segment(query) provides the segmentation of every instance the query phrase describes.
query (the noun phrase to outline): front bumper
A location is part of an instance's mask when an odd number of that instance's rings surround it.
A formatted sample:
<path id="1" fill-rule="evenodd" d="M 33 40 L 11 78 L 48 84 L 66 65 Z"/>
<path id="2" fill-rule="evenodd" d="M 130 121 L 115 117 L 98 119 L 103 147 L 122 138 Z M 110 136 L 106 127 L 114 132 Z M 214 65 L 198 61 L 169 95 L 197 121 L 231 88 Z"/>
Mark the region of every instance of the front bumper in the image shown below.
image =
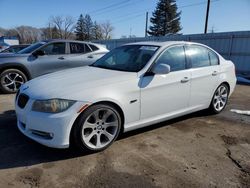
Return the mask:
<path id="1" fill-rule="evenodd" d="M 83 102 L 77 102 L 72 106 L 64 112 L 52 114 L 53 113 L 45 113 L 32 111 L 31 108 L 34 101 L 33 99 L 29 99 L 28 103 L 26 105 L 23 109 L 18 106 L 16 101 L 15 107 L 17 118 L 17 125 L 20 131 L 25 135 L 35 141 L 41 144 L 49 147 L 58 148 L 69 148 L 70 132 L 74 122 L 79 114 L 78 112 L 81 107 L 87 103 Z"/>

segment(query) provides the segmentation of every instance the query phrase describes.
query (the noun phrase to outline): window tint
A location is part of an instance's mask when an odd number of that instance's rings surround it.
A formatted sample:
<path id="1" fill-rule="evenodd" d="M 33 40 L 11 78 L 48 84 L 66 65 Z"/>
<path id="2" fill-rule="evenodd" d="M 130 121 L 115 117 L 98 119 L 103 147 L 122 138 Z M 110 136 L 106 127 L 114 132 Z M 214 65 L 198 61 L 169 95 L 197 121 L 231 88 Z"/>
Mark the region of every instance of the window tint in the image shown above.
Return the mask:
<path id="1" fill-rule="evenodd" d="M 88 45 L 86 43 L 85 45 L 85 53 L 91 52 L 92 51 Z"/>
<path id="2" fill-rule="evenodd" d="M 171 72 L 175 71 L 184 70 L 186 66 L 186 62 L 184 48 L 181 46 L 177 46 L 166 50 L 160 57 L 157 61 L 158 65 L 160 63 L 164 64 L 168 64 L 170 67 Z"/>
<path id="3" fill-rule="evenodd" d="M 141 70 L 149 61 L 158 49 L 158 47 L 157 46 L 137 45 L 126 45 L 114 49 L 95 62 L 92 66 L 109 69 L 116 70 L 132 72 L 137 72 Z"/>
<path id="4" fill-rule="evenodd" d="M 214 52 L 210 51 L 209 50 L 209 54 L 210 64 L 213 65 L 218 65 L 219 63 L 218 57 L 217 56 Z"/>
<path id="5" fill-rule="evenodd" d="M 70 43 L 70 53 L 72 54 L 85 53 L 85 48 L 84 44 L 80 43 Z"/>
<path id="6" fill-rule="evenodd" d="M 99 49 L 94 45 L 89 44 L 90 48 L 91 46 L 92 51 L 95 51 Z"/>
<path id="7" fill-rule="evenodd" d="M 54 55 L 61 54 L 65 54 L 65 43 L 53 43 L 49 44 L 40 50 L 43 50 L 44 51 L 46 55 Z"/>
<path id="8" fill-rule="evenodd" d="M 191 46 L 188 46 L 186 52 L 186 53 L 189 57 L 191 61 L 192 67 L 194 68 L 201 67 L 210 66 L 210 62 L 208 52 L 209 51 L 205 48 L 200 46 L 196 46 L 195 45 Z"/>

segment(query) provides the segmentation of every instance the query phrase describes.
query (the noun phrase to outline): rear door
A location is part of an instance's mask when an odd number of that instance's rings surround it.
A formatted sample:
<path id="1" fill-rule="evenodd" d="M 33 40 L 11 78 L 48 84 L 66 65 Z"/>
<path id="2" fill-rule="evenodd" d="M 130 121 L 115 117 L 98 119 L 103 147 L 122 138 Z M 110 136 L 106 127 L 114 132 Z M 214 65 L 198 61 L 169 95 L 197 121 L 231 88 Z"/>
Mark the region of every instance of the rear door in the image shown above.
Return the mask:
<path id="1" fill-rule="evenodd" d="M 95 59 L 93 55 L 92 56 L 92 51 L 88 45 L 84 43 L 70 42 L 69 45 L 69 50 L 70 56 L 69 54 L 70 61 L 68 62 L 68 66 L 70 67 L 74 67 L 85 66 L 91 64 L 95 62 Z"/>
<path id="2" fill-rule="evenodd" d="M 203 46 L 197 45 L 187 45 L 186 47 L 185 45 L 186 51 L 186 52 L 192 76 L 191 79 L 191 84 L 190 103 L 190 107 L 197 107 L 205 105 L 208 106 L 211 101 L 214 91 L 218 85 L 218 77 L 220 72 L 219 61 L 217 56 L 214 52 L 207 48 Z"/>

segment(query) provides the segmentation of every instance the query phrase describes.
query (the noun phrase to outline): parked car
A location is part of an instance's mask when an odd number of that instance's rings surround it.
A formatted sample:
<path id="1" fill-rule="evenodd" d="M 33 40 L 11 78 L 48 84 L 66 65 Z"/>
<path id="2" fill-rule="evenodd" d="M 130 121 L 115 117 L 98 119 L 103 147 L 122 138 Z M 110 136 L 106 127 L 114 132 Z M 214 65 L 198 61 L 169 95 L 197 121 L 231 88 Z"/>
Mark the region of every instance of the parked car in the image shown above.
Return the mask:
<path id="1" fill-rule="evenodd" d="M 10 46 L 8 44 L 4 42 L 0 42 L 0 52 L 1 52 L 7 48 Z"/>
<path id="2" fill-rule="evenodd" d="M 122 46 L 113 50 L 89 66 L 57 72 L 34 79 L 22 85 L 19 92 L 16 96 L 15 108 L 17 116 L 17 124 L 20 131 L 28 137 L 46 146 L 58 148 L 66 148 L 72 143 L 77 145 L 81 149 L 86 149 L 94 151 L 100 151 L 110 146 L 120 133 L 146 126 L 197 111 L 207 109 L 214 113 L 220 113 L 225 107 L 229 97 L 234 90 L 236 82 L 234 63 L 226 60 L 211 48 L 201 44 L 188 42 L 142 42 Z"/>
<path id="3" fill-rule="evenodd" d="M 29 46 L 28 44 L 25 44 L 21 45 L 14 45 L 10 46 L 4 50 L 0 52 L 1 53 L 16 53 L 25 48 Z"/>
<path id="4" fill-rule="evenodd" d="M 15 54 L 0 54 L 0 90 L 5 93 L 15 93 L 19 88 L 22 84 L 31 79 L 41 75 L 61 70 L 68 68 L 83 66 L 91 64 L 109 51 L 103 46 L 98 44 L 86 42 L 63 40 L 53 40 L 51 41 L 45 41 L 36 43 L 22 50 Z"/>

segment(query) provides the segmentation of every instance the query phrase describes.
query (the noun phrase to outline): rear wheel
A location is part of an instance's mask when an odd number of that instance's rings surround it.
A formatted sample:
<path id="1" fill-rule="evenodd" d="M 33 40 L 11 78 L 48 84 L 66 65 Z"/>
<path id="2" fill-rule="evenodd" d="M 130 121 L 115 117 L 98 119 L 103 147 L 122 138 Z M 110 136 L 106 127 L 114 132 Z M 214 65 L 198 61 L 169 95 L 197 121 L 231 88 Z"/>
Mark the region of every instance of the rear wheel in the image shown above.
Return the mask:
<path id="1" fill-rule="evenodd" d="M 4 70 L 0 75 L 0 90 L 5 93 L 15 93 L 19 89 L 21 85 L 27 81 L 27 78 L 25 74 L 21 71 L 17 69 L 6 69 L 8 70 Z"/>
<path id="2" fill-rule="evenodd" d="M 121 127 L 121 119 L 120 115 L 116 109 L 111 105 L 98 104 L 91 106 L 82 114 L 80 118 L 76 123 L 73 129 L 73 140 L 76 145 L 82 150 L 99 151 L 103 150 L 110 146 L 115 140 L 119 134 Z"/>
<path id="3" fill-rule="evenodd" d="M 216 90 L 215 92 L 209 108 L 210 112 L 215 113 L 215 114 L 219 113 L 224 109 L 226 105 L 228 100 L 229 90 L 228 86 L 225 84 L 221 84 Z"/>

